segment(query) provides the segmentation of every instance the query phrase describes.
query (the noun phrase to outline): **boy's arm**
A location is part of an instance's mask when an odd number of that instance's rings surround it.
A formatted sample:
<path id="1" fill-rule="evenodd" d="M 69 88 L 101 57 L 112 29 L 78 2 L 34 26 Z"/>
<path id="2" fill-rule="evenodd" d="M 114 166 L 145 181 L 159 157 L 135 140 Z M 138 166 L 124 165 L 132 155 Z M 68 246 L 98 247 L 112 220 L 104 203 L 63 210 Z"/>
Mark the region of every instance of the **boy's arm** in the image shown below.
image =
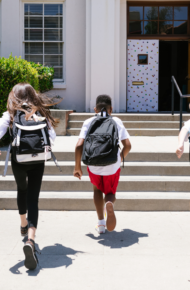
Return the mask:
<path id="1" fill-rule="evenodd" d="M 83 174 L 81 167 L 81 161 L 82 153 L 83 149 L 84 139 L 80 138 L 77 143 L 75 149 L 75 168 L 73 174 L 76 177 L 80 179 L 81 179 L 81 178 Z"/>
<path id="2" fill-rule="evenodd" d="M 179 134 L 178 141 L 178 147 L 176 151 L 176 154 L 178 158 L 181 158 L 182 154 L 183 156 L 184 148 L 184 142 L 186 138 L 188 133 L 188 129 L 185 127 L 183 127 L 180 132 Z"/>
<path id="3" fill-rule="evenodd" d="M 121 163 L 123 160 L 123 156 L 125 158 L 128 154 L 131 149 L 131 144 L 129 140 L 130 139 L 126 139 L 121 141 L 123 145 L 123 146 L 122 150 L 120 154 L 121 158 Z"/>

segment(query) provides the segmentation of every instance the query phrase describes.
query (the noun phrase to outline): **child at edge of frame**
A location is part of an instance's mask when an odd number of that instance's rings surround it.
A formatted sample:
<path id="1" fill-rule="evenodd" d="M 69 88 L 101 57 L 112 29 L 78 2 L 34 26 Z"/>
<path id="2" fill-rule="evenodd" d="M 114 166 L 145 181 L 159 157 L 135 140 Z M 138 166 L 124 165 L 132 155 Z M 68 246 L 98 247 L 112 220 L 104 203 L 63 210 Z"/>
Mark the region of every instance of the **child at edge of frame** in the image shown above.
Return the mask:
<path id="1" fill-rule="evenodd" d="M 181 130 L 178 137 L 178 146 L 176 152 L 177 157 L 180 159 L 182 156 L 184 152 L 184 142 L 187 141 L 190 136 L 190 120 L 189 120 L 185 122 L 184 121 L 184 125 Z"/>
<path id="2" fill-rule="evenodd" d="M 105 227 L 109 231 L 113 231 L 116 226 L 116 217 L 114 211 L 114 204 L 116 200 L 116 193 L 119 181 L 120 175 L 120 167 L 123 160 L 128 154 L 131 149 L 130 137 L 121 120 L 116 117 L 111 117 L 115 122 L 117 126 L 118 134 L 118 143 L 120 140 L 123 146 L 121 153 L 118 145 L 117 153 L 117 161 L 112 164 L 104 166 L 88 166 L 87 169 L 91 182 L 93 186 L 94 196 L 94 202 L 96 209 L 98 218 L 98 222 L 95 228 L 99 234 L 105 233 Z M 81 166 L 81 160 L 83 152 L 83 148 L 88 131 L 92 123 L 97 117 L 99 115 L 101 115 L 101 111 L 105 109 L 106 113 L 111 116 L 113 110 L 111 97 L 107 95 L 99 95 L 96 100 L 96 106 L 94 109 L 96 115 L 86 120 L 83 124 L 75 150 L 75 167 L 73 175 L 81 180 L 83 174 Z M 104 201 L 103 192 L 105 195 L 105 199 Z"/>

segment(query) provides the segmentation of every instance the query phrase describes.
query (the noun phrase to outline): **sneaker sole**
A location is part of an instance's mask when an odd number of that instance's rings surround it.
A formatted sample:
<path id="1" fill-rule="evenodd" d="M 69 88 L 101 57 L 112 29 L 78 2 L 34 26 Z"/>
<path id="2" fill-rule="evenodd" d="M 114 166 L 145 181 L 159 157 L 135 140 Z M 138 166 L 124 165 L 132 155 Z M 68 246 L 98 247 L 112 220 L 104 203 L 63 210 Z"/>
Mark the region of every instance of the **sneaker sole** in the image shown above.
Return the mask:
<path id="1" fill-rule="evenodd" d="M 107 203 L 106 205 L 107 217 L 106 226 L 108 231 L 110 231 L 110 232 L 114 230 L 116 226 L 116 217 L 114 211 L 113 204 L 111 203 Z"/>
<path id="2" fill-rule="evenodd" d="M 25 256 L 25 262 L 24 264 L 27 269 L 31 270 L 35 270 L 37 266 L 37 261 L 34 255 L 32 246 L 30 245 L 25 245 L 23 248 L 23 249 Z"/>

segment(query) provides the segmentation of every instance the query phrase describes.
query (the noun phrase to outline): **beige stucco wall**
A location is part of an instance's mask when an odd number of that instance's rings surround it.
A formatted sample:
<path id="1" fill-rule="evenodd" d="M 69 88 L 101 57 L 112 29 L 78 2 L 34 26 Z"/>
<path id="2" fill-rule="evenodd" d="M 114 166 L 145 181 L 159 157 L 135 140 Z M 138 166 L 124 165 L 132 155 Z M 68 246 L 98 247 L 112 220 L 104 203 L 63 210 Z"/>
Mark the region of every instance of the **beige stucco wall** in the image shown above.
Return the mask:
<path id="1" fill-rule="evenodd" d="M 24 10 L 23 12 L 24 3 L 44 3 L 60 2 L 64 3 L 64 57 L 64 65 L 65 69 L 64 78 L 64 84 L 58 84 L 55 86 L 66 87 L 63 89 L 57 89 L 52 91 L 52 94 L 57 94 L 65 98 L 61 104 L 61 108 L 66 109 L 73 109 L 79 111 L 85 111 L 85 42 L 86 28 L 85 30 L 86 20 L 85 16 L 86 10 L 86 0 L 68 0 L 64 1 L 58 0 L 45 1 L 33 0 L 28 0 L 24 1 L 20 0 L 0 0 L 0 38 L 1 46 L 0 55 L 7 58 L 11 53 L 15 56 L 20 56 L 24 57 L 23 42 L 24 29 L 23 25 L 24 17 L 23 19 Z"/>
<path id="2" fill-rule="evenodd" d="M 64 83 L 56 84 L 56 89 L 52 90 L 53 95 L 57 94 L 64 98 L 60 106 L 63 109 L 71 109 L 79 112 L 88 111 L 92 109 L 97 94 L 102 93 L 110 93 L 113 99 L 114 109 L 118 112 L 125 112 L 126 108 L 126 86 L 127 78 L 126 74 L 127 44 L 127 17 L 126 12 L 127 0 L 48 0 L 44 1 L 36 0 L 0 0 L 0 56 L 8 57 L 11 53 L 15 56 L 20 56 L 24 57 L 23 42 L 24 33 L 23 22 L 24 22 L 23 11 L 24 3 L 54 3 L 64 3 Z M 111 27 L 105 27 L 108 23 Z M 108 32 L 104 37 L 102 34 Z M 167 0 L 173 3 L 174 0 Z M 109 10 L 109 19 L 107 14 Z M 135 2 L 140 0 L 132 0 Z M 109 49 L 106 45 L 109 44 Z M 162 0 L 159 2 L 166 2 Z"/>
<path id="3" fill-rule="evenodd" d="M 155 2 L 182 2 L 183 1 L 176 0 L 166 0 L 168 1 L 162 0 L 156 0 Z M 130 0 L 130 2 L 153 2 L 155 1 L 149 0 L 145 0 L 147 1 L 143 0 Z M 184 3 L 185 2 L 189 2 L 189 0 L 183 0 Z M 128 0 L 127 2 L 129 2 Z"/>

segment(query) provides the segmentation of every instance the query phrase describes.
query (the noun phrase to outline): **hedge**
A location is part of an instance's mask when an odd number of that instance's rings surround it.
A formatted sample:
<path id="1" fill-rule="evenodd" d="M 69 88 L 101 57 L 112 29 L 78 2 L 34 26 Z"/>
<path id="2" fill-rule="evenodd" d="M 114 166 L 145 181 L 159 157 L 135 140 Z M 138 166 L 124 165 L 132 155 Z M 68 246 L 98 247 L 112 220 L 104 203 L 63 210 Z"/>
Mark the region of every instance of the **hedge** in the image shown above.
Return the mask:
<path id="1" fill-rule="evenodd" d="M 39 64 L 31 63 L 23 59 L 10 55 L 9 59 L 4 57 L 0 58 L 0 118 L 5 110 L 6 112 L 7 99 L 10 92 L 15 85 L 22 82 L 30 83 L 37 91 L 44 92 L 53 88 L 53 82 L 54 70 L 53 68 L 45 67 Z M 0 146 L 7 142 L 7 136 L 0 141 Z"/>
<path id="2" fill-rule="evenodd" d="M 30 62 L 31 66 L 37 70 L 38 71 L 39 87 L 40 92 L 44 92 L 49 90 L 53 88 L 53 84 L 54 70 L 52 67 L 46 67 L 40 64 L 37 64 L 33 62 Z"/>

